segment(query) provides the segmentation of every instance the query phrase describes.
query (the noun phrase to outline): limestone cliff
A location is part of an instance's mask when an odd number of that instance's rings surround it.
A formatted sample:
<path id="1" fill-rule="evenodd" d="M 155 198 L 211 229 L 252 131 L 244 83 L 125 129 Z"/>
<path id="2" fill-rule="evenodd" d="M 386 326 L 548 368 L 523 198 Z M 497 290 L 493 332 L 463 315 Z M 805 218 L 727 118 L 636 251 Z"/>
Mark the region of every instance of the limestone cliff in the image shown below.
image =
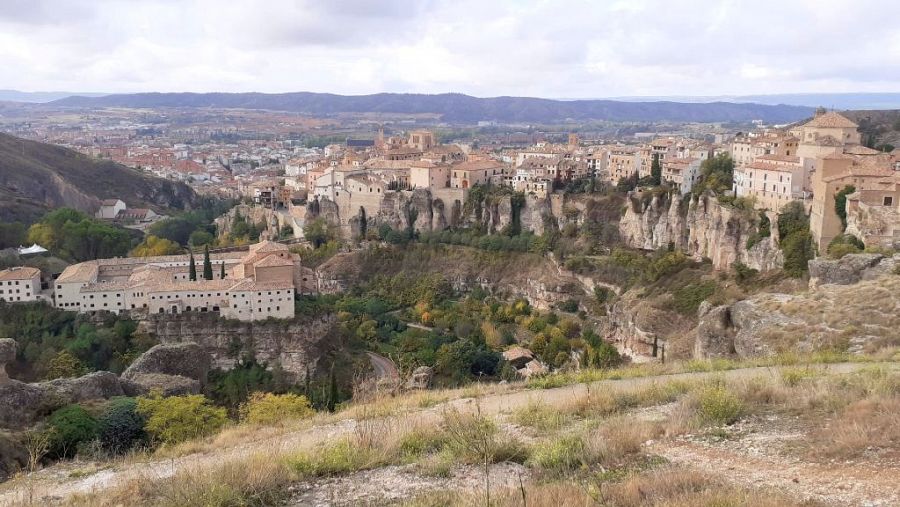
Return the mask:
<path id="1" fill-rule="evenodd" d="M 216 314 L 196 313 L 186 313 L 179 315 L 150 315 L 141 325 L 144 330 L 163 344 L 185 342 L 194 342 L 200 345 L 213 357 L 213 368 L 231 369 L 244 352 L 252 352 L 258 361 L 265 362 L 270 366 L 277 364 L 294 380 L 303 379 L 308 367 L 313 373 L 322 354 L 337 345 L 330 340 L 334 318 L 331 314 L 317 318 L 300 318 L 290 321 L 269 320 L 257 322 L 249 322 L 221 319 Z"/>
<path id="2" fill-rule="evenodd" d="M 767 237 L 762 238 L 748 249 L 748 239 L 757 231 L 757 214 L 719 203 L 716 199 L 705 196 L 695 199 L 684 199 L 668 194 L 643 194 L 637 193 L 630 196 L 630 202 L 619 225 L 620 234 L 624 242 L 630 247 L 651 250 L 672 246 L 694 256 L 709 258 L 716 269 L 728 269 L 737 262 L 762 271 L 777 269 L 783 265 L 783 256 L 778 244 L 777 218 L 774 213 L 767 213 L 772 233 Z"/>

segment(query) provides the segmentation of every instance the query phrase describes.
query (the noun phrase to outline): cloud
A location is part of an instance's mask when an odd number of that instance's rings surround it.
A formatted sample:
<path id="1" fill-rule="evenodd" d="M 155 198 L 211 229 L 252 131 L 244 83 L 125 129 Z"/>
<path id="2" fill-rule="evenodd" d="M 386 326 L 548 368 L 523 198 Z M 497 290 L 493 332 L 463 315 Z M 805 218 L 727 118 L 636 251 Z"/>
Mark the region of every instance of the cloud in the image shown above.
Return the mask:
<path id="1" fill-rule="evenodd" d="M 900 85 L 900 36 L 891 21 L 900 16 L 900 4 L 863 0 L 851 3 L 834 1 L 644 0 L 617 1 L 567 0 L 426 0 L 417 2 L 350 0 L 269 0 L 265 2 L 206 0 L 0 0 L 0 81 L 5 87 L 32 90 L 61 89 L 80 91 L 322 91 L 353 94 L 381 92 L 463 92 L 482 96 L 527 95 L 550 97 L 593 97 L 635 95 L 695 95 L 894 90 Z"/>

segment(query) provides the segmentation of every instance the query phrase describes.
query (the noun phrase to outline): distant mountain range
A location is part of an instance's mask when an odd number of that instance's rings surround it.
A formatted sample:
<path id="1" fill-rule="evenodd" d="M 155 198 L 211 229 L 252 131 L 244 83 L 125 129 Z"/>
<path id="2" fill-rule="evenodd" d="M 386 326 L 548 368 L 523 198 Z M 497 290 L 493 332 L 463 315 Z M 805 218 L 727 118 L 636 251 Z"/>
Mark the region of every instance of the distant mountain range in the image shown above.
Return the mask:
<path id="1" fill-rule="evenodd" d="M 49 210 L 60 207 L 71 207 L 90 213 L 96 210 L 102 199 L 119 198 L 132 208 L 147 207 L 162 213 L 171 213 L 173 209 L 184 209 L 196 206 L 201 198 L 186 184 L 149 176 L 141 172 L 110 161 L 101 161 L 67 148 L 23 139 L 0 133 L 0 222 L 12 221 L 33 222 Z"/>
<path id="2" fill-rule="evenodd" d="M 736 122 L 760 120 L 770 123 L 788 123 L 811 116 L 814 109 L 805 106 L 775 105 L 726 102 L 692 103 L 666 101 L 632 102 L 609 100 L 557 100 L 521 97 L 480 98 L 454 93 L 432 95 L 383 93 L 370 95 L 348 96 L 322 93 L 298 92 L 276 94 L 254 93 L 155 93 L 117 94 L 98 97 L 73 96 L 54 101 L 49 105 L 79 108 L 119 107 L 142 108 L 180 107 L 258 109 L 295 112 L 317 115 L 328 115 L 344 113 L 438 114 L 443 121 L 454 123 L 472 123 L 480 121 L 495 121 L 507 123 L 557 123 L 569 120 L 577 121 L 598 120 L 623 121 Z"/>
<path id="3" fill-rule="evenodd" d="M 660 100 L 693 103 L 718 102 L 728 102 L 751 103 L 773 105 L 785 104 L 812 107 L 822 107 L 841 110 L 871 110 L 900 109 L 900 93 L 803 93 L 801 94 L 775 94 L 753 95 L 723 96 L 671 96 L 649 97 L 617 97 L 612 99 L 630 102 L 640 102 Z"/>
<path id="4" fill-rule="evenodd" d="M 76 95 L 88 97 L 99 97 L 107 94 L 99 93 L 85 93 L 63 92 L 25 92 L 14 90 L 0 90 L 0 101 L 5 101 L 31 103 L 45 103 Z"/>

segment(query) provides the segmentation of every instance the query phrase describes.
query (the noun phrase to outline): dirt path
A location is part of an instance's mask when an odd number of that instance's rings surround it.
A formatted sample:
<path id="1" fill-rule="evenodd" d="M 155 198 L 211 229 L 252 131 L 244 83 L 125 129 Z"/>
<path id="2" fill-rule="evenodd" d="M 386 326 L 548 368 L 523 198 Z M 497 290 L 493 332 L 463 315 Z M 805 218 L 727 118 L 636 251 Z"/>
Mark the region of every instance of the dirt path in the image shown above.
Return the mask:
<path id="1" fill-rule="evenodd" d="M 375 371 L 377 380 L 388 379 L 396 382 L 400 380 L 399 372 L 394 362 L 388 358 L 372 352 L 366 352 Z"/>
<path id="2" fill-rule="evenodd" d="M 157 480 L 173 476 L 180 471 L 217 466 L 229 460 L 245 457 L 260 452 L 273 453 L 308 449 L 324 441 L 352 434 L 357 422 L 351 418 L 282 435 L 253 438 L 239 445 L 205 453 L 196 453 L 172 459 L 149 458 L 143 461 L 122 462 L 88 475 L 73 472 L 73 465 L 64 463 L 52 466 L 23 478 L 0 485 L 0 506 L 15 505 L 27 499 L 30 490 L 38 503 L 45 504 L 63 500 L 73 495 L 90 493 L 112 488 L 134 479 Z M 439 421 L 444 410 L 456 408 L 461 411 L 479 410 L 484 414 L 496 416 L 535 401 L 555 406 L 561 406 L 591 389 L 614 388 L 635 388 L 654 383 L 682 379 L 700 379 L 714 377 L 738 379 L 777 374 L 776 368 L 757 367 L 719 372 L 686 373 L 633 379 L 600 381 L 589 385 L 579 384 L 544 390 L 529 390 L 522 388 L 504 393 L 490 395 L 477 399 L 467 398 L 452 400 L 427 409 L 416 410 L 410 413 L 383 418 L 383 424 L 408 424 L 416 419 L 426 423 Z M 849 373 L 868 364 L 844 363 L 821 367 L 831 373 Z"/>
<path id="3" fill-rule="evenodd" d="M 839 463 L 822 464 L 762 455 L 750 455 L 726 449 L 689 442 L 666 442 L 652 447 L 651 451 L 677 464 L 700 470 L 736 485 L 747 487 L 779 490 L 794 498 L 802 500 L 813 500 L 836 506 L 891 506 L 900 505 L 900 469 L 877 467 L 870 464 L 855 464 L 851 466 Z"/>

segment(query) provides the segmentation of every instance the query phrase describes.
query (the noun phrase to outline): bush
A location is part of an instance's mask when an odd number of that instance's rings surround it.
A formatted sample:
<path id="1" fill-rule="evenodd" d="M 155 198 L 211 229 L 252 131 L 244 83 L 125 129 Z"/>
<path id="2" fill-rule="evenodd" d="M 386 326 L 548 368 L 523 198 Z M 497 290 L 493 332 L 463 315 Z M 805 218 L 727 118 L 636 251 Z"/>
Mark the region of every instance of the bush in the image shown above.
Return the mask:
<path id="1" fill-rule="evenodd" d="M 584 464 L 585 445 L 583 440 L 580 436 L 566 435 L 543 443 L 534 447 L 528 461 L 530 465 L 560 473 L 577 469 Z"/>
<path id="2" fill-rule="evenodd" d="M 702 390 L 699 394 L 698 400 L 699 404 L 698 409 L 698 414 L 702 421 L 707 424 L 724 425 L 731 424 L 737 421 L 740 417 L 744 409 L 743 404 L 739 398 L 722 385 L 716 385 Z"/>
<path id="3" fill-rule="evenodd" d="M 201 395 L 187 395 L 164 398 L 159 396 L 137 398 L 137 412 L 146 418 L 146 431 L 156 442 L 164 444 L 173 444 L 209 435 L 218 431 L 227 421 L 225 409 L 212 406 L 207 398 Z"/>
<path id="4" fill-rule="evenodd" d="M 114 398 L 108 405 L 98 421 L 98 428 L 97 435 L 103 448 L 108 451 L 116 454 L 127 451 L 136 445 L 146 440 L 146 433 L 144 429 L 145 420 L 143 416 L 137 412 L 137 401 L 133 398 Z"/>
<path id="5" fill-rule="evenodd" d="M 674 309 L 684 315 L 691 316 L 696 315 L 701 303 L 714 294 L 717 288 L 717 284 L 712 281 L 706 281 L 694 284 L 690 284 L 680 287 L 674 291 L 673 295 Z"/>
<path id="6" fill-rule="evenodd" d="M 742 283 L 748 281 L 753 278 L 755 278 L 759 271 L 755 269 L 751 268 L 744 264 L 740 262 L 736 262 L 733 266 L 736 274 L 736 278 L 739 283 Z"/>
<path id="7" fill-rule="evenodd" d="M 241 408 L 241 421 L 252 424 L 276 424 L 292 419 L 304 419 L 313 415 L 314 411 L 311 407 L 308 399 L 304 396 L 293 394 L 285 394 L 261 393 L 257 392 L 252 394 L 249 399 Z"/>
<path id="8" fill-rule="evenodd" d="M 48 429 L 51 434 L 48 456 L 52 458 L 65 458 L 74 456 L 79 444 L 93 440 L 96 436 L 98 427 L 96 419 L 92 416 L 82 407 L 78 405 L 69 405 L 59 409 L 52 413 L 48 421 Z"/>
<path id="9" fill-rule="evenodd" d="M 570 313 L 574 313 L 578 311 L 578 302 L 573 299 L 569 299 L 558 304 L 558 309 L 562 311 Z"/>
<path id="10" fill-rule="evenodd" d="M 851 234 L 843 234 L 835 237 L 829 244 L 826 252 L 831 259 L 839 259 L 848 254 L 857 253 L 862 252 L 865 248 L 863 242 Z"/>

